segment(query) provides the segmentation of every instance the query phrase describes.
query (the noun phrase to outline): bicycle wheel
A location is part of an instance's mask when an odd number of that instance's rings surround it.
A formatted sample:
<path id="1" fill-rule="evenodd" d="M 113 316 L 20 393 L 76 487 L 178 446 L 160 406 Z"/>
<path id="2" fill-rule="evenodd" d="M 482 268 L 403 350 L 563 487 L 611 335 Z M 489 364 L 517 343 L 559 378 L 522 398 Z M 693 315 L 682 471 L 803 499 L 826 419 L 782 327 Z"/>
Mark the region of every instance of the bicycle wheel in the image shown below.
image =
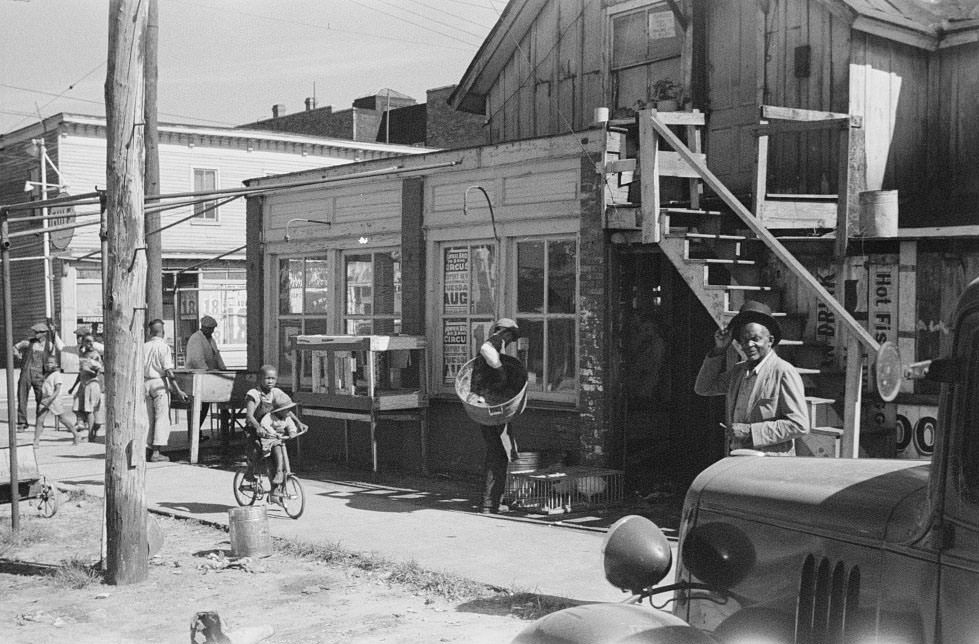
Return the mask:
<path id="1" fill-rule="evenodd" d="M 60 505 L 60 492 L 53 486 L 45 483 L 42 487 L 37 500 L 37 508 L 40 515 L 46 518 L 52 518 L 57 512 Z"/>
<path id="2" fill-rule="evenodd" d="M 254 504 L 257 498 L 264 496 L 264 491 L 262 488 L 261 476 L 257 476 L 254 481 L 249 481 L 245 479 L 246 470 L 242 469 L 235 472 L 233 483 L 233 488 L 235 499 L 240 506 L 250 506 Z"/>
<path id="3" fill-rule="evenodd" d="M 293 519 L 297 519 L 303 514 L 305 503 L 304 492 L 302 487 L 298 478 L 290 474 L 282 487 L 281 494 L 278 501 L 285 511 L 287 515 Z"/>

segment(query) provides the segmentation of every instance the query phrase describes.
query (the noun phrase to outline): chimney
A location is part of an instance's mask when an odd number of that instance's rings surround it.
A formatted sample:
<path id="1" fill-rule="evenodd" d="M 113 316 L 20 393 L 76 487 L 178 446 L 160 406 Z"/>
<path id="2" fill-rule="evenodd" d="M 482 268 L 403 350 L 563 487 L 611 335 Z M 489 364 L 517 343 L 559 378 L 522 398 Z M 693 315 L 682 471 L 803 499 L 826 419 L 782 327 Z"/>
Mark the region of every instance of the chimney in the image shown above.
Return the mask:
<path id="1" fill-rule="evenodd" d="M 316 99 L 313 97 L 306 97 L 305 101 L 306 112 L 316 109 Z"/>
<path id="2" fill-rule="evenodd" d="M 278 118 L 284 115 L 286 111 L 286 106 L 283 104 L 274 104 L 272 107 L 272 112 L 273 118 Z"/>

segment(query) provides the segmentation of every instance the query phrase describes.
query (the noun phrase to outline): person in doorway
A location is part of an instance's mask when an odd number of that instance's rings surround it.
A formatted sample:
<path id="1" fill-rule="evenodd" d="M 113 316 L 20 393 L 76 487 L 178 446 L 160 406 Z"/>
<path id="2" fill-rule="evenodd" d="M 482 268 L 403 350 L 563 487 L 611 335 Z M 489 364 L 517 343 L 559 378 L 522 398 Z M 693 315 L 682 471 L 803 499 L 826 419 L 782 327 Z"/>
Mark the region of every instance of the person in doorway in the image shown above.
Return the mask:
<path id="1" fill-rule="evenodd" d="M 794 439 L 807 434 L 810 427 L 802 379 L 794 367 L 776 354 L 774 349 L 781 339 L 781 328 L 768 306 L 751 300 L 745 302 L 726 329 L 715 331 L 714 346 L 703 361 L 695 385 L 695 392 L 703 396 L 726 395 L 726 422 L 724 426 L 729 449 L 754 449 L 774 455 L 795 455 Z M 735 340 L 746 358 L 725 371 L 727 349 Z"/>
<path id="2" fill-rule="evenodd" d="M 45 370 L 51 356 L 56 356 L 56 347 L 53 339 L 55 336 L 51 320 L 34 324 L 30 329 L 31 336 L 13 345 L 13 356 L 20 361 L 21 367 L 18 385 L 17 408 L 17 431 L 28 431 L 29 427 L 27 409 L 30 392 L 33 391 L 38 412 L 43 398 L 42 390 L 46 375 Z"/>
<path id="3" fill-rule="evenodd" d="M 515 342 L 519 337 L 519 327 L 513 319 L 501 318 L 491 328 L 490 335 L 482 345 L 473 365 L 471 380 L 471 391 L 490 405 L 504 403 L 519 392 L 511 391 L 516 387 L 501 358 L 508 344 Z M 484 457 L 484 481 L 481 510 L 485 514 L 496 514 L 500 512 L 502 500 L 506 490 L 506 482 L 509 463 L 517 455 L 517 446 L 509 423 L 499 425 L 480 425 L 485 448 Z"/>
<path id="4" fill-rule="evenodd" d="M 258 387 L 249 390 L 246 394 L 246 421 L 252 434 L 254 448 L 252 457 L 249 461 L 250 469 L 246 477 L 250 482 L 255 480 L 255 469 L 271 455 L 273 462 L 271 478 L 274 492 L 278 486 L 284 483 L 284 462 L 282 436 L 275 428 L 280 427 L 289 434 L 289 424 L 282 421 L 291 420 L 296 433 L 305 431 L 307 427 L 294 412 L 295 404 L 285 392 L 275 386 L 277 382 L 277 371 L 274 366 L 266 364 L 260 368 Z"/>
<path id="5" fill-rule="evenodd" d="M 79 372 L 77 381 L 73 387 L 74 395 L 74 410 L 77 416 L 76 431 L 87 431 L 89 442 L 94 442 L 100 427 L 105 421 L 105 415 L 102 384 L 99 379 L 104 370 L 104 365 L 101 353 L 95 347 L 95 342 L 92 334 L 88 334 L 83 337 L 78 349 L 79 353 Z"/>
<path id="6" fill-rule="evenodd" d="M 187 397 L 174 379 L 173 370 L 174 366 L 171 349 L 164 339 L 165 331 L 164 321 L 155 318 L 148 325 L 150 338 L 143 345 L 144 363 L 144 389 L 150 436 L 148 461 L 153 462 L 166 462 L 170 459 L 159 451 L 168 444 L 170 429 L 170 394 L 182 401 Z"/>
<path id="7" fill-rule="evenodd" d="M 202 316 L 200 323 L 199 330 L 190 336 L 187 343 L 185 366 L 188 369 L 217 370 L 226 370 L 225 364 L 213 336 L 217 323 L 212 316 Z M 210 404 L 202 404 L 199 419 L 199 427 L 202 427 L 210 409 Z M 207 440 L 207 437 L 201 436 L 200 441 Z"/>
<path id="8" fill-rule="evenodd" d="M 75 425 L 75 417 L 71 410 L 71 402 L 64 388 L 64 380 L 62 371 L 56 359 L 49 358 L 46 369 L 47 373 L 42 388 L 42 397 L 36 421 L 33 444 L 34 448 L 38 448 L 45 421 L 50 416 L 55 417 L 55 427 L 59 421 L 72 433 L 74 446 L 80 445 L 81 436 Z"/>

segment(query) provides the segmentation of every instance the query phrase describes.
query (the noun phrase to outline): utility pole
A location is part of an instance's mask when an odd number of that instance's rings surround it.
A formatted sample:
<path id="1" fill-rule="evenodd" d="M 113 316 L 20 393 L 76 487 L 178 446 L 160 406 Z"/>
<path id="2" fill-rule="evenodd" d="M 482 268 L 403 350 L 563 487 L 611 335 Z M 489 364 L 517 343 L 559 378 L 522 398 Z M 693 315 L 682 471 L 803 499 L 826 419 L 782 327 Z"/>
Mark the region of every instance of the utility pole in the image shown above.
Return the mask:
<path id="1" fill-rule="evenodd" d="M 142 349 L 145 322 L 146 268 L 144 249 L 144 122 L 144 40 L 147 18 L 147 4 L 138 0 L 111 0 L 109 7 L 108 67 L 105 88 L 107 131 L 107 219 L 108 253 L 101 258 L 107 264 L 108 281 L 103 286 L 103 316 L 106 334 L 105 378 L 107 405 L 105 485 L 107 546 L 106 570 L 109 583 L 121 585 L 144 581 L 148 574 L 148 552 L 146 528 L 145 469 L 146 418 L 136 412 L 145 405 L 142 387 L 143 356 Z"/>
<path id="2" fill-rule="evenodd" d="M 158 83 L 158 47 L 159 25 L 157 0 L 148 0 L 148 8 L 145 44 L 145 81 L 144 136 L 146 148 L 145 171 L 145 193 L 147 197 L 159 194 L 159 146 L 157 89 Z M 162 234 L 145 235 L 146 253 L 146 292 L 147 318 L 151 320 L 163 317 L 162 272 Z M 159 229 L 161 221 L 158 210 L 145 213 L 145 231 L 153 231 Z"/>

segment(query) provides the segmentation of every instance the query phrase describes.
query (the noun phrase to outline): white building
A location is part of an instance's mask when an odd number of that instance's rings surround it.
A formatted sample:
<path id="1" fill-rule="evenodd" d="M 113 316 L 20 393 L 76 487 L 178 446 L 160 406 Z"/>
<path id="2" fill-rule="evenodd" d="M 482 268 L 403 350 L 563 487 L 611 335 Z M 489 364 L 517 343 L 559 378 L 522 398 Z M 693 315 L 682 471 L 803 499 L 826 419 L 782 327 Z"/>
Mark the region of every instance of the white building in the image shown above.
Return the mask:
<path id="1" fill-rule="evenodd" d="M 186 338 L 196 330 L 200 315 L 210 315 L 220 322 L 215 334 L 229 367 L 245 365 L 245 200 L 240 198 L 214 208 L 207 207 L 222 200 L 161 212 L 161 225 L 176 224 L 162 232 L 164 300 L 164 317 L 170 325 L 167 336 L 174 340 L 179 364 Z M 244 179 L 428 151 L 422 148 L 244 129 L 174 124 L 159 124 L 160 194 L 240 188 Z M 25 182 L 41 180 L 41 164 L 33 141 L 43 139 L 51 164 L 45 180 L 71 195 L 91 192 L 95 186 L 105 186 L 106 132 L 104 117 L 59 113 L 33 125 L 0 136 L 0 203 L 9 204 L 32 198 L 25 190 Z M 52 262 L 53 316 L 66 334 L 83 322 L 102 326 L 100 265 L 94 255 L 100 248 L 98 216 L 91 216 L 93 225 L 77 229 L 65 247 L 51 250 L 60 256 Z M 14 337 L 22 335 L 31 324 L 45 318 L 43 260 L 24 260 L 12 264 Z M 43 254 L 41 238 L 28 237 L 15 240 L 13 257 L 35 257 Z M 96 213 L 98 206 L 78 206 L 75 214 Z M 11 224 L 11 231 L 38 223 Z M 40 190 L 34 189 L 34 198 L 40 198 Z"/>

